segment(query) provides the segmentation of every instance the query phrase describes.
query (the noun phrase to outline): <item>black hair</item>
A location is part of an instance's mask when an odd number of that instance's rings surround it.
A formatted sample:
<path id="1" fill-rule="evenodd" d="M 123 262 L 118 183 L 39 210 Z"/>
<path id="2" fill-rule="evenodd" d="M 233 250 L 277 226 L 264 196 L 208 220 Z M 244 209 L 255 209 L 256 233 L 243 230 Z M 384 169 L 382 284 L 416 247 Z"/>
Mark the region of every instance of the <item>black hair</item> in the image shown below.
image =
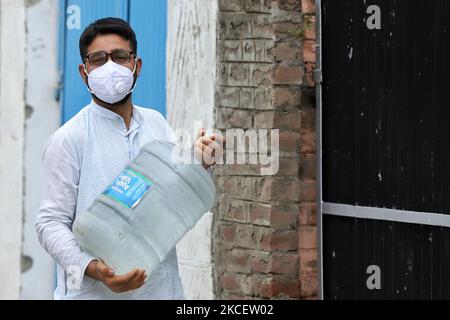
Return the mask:
<path id="1" fill-rule="evenodd" d="M 125 40 L 130 41 L 131 49 L 137 55 L 137 44 L 136 35 L 134 31 L 129 24 L 129 23 L 119 18 L 110 18 L 106 18 L 98 20 L 89 25 L 83 32 L 80 38 L 79 44 L 79 48 L 82 61 L 84 62 L 86 58 L 88 48 L 92 43 L 97 36 L 99 35 L 116 34 L 120 36 Z"/>

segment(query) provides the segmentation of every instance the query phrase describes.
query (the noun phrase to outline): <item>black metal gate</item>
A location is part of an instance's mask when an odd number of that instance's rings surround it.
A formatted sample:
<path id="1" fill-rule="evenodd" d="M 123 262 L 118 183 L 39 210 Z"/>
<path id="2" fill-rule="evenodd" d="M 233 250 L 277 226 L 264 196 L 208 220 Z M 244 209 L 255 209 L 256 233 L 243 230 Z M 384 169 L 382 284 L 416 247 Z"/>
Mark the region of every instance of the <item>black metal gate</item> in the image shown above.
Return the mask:
<path id="1" fill-rule="evenodd" d="M 450 293 L 450 128 L 450 0 L 317 0 L 321 45 L 318 75 L 322 81 L 318 87 L 319 99 L 320 146 L 322 151 L 320 176 L 322 180 L 320 222 L 322 228 L 321 247 L 322 294 L 324 299 L 450 299 Z"/>

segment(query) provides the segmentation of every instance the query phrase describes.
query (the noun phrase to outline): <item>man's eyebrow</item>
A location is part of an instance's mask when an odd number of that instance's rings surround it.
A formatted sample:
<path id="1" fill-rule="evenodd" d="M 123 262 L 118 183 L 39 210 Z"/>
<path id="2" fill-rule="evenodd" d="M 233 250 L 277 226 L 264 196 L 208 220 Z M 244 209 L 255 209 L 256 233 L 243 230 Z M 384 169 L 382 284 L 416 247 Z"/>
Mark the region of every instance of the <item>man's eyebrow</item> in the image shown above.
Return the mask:
<path id="1" fill-rule="evenodd" d="M 123 50 L 131 52 L 135 53 L 134 52 L 130 47 L 130 49 L 124 48 L 116 48 L 114 49 L 110 50 L 112 51 L 101 50 L 94 51 L 90 53 L 87 53 L 86 56 L 93 55 L 91 54 L 102 52 L 111 53 L 113 51 L 118 50 Z"/>

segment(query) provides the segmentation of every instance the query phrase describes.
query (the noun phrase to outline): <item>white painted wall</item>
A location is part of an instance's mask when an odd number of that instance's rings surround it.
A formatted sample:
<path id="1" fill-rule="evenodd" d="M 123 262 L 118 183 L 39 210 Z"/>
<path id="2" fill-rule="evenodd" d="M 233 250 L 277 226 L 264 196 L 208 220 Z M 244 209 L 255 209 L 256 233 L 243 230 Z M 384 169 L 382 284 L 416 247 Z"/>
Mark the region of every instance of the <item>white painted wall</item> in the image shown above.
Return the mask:
<path id="1" fill-rule="evenodd" d="M 174 129 L 185 129 L 194 135 L 194 123 L 199 121 L 206 129 L 213 128 L 216 61 L 216 27 L 218 7 L 217 0 L 169 0 L 168 27 L 167 72 L 167 108 L 169 121 Z M 212 213 L 207 213 L 196 226 L 177 246 L 179 261 L 180 273 L 187 299 L 214 299 L 213 290 L 211 256 L 211 239 Z"/>
<path id="2" fill-rule="evenodd" d="M 22 199 L 23 185 L 22 181 L 23 170 L 24 114 L 25 107 L 24 98 L 25 42 L 25 6 L 23 0 L 0 0 L 0 179 L 2 187 L 0 193 L 0 299 L 18 299 L 20 287 L 20 258 L 22 234 L 22 217 L 23 213 Z"/>
<path id="3" fill-rule="evenodd" d="M 21 283 L 22 287 L 21 294 L 21 299 L 52 299 L 55 285 L 55 263 L 38 242 L 35 225 L 41 194 L 41 158 L 43 149 L 49 136 L 59 128 L 61 115 L 59 102 L 55 101 L 55 92 L 58 86 L 58 22 L 59 14 L 58 0 L 43 0 L 39 1 L 30 1 L 26 11 L 26 20 L 28 32 L 26 58 L 27 63 L 26 74 L 27 83 L 26 92 L 27 113 L 25 135 L 25 216 L 23 230 L 23 242 L 22 255 L 31 258 L 32 263 L 31 268 L 22 274 Z"/>

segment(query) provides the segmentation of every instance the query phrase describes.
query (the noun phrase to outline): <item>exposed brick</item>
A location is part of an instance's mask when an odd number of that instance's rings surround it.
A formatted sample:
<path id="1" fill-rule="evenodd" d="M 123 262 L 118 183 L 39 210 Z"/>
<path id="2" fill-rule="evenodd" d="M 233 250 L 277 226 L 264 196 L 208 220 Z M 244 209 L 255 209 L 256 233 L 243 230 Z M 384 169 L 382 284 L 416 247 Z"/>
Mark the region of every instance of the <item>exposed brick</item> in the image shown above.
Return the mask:
<path id="1" fill-rule="evenodd" d="M 219 234 L 221 235 L 221 239 L 222 239 L 227 242 L 230 242 L 235 240 L 236 238 L 236 225 L 222 225 L 220 229 L 218 230 L 220 230 Z"/>
<path id="2" fill-rule="evenodd" d="M 235 236 L 232 242 L 224 243 L 223 244 L 227 249 L 236 248 L 256 250 L 260 250 L 269 251 L 266 242 L 271 232 L 270 228 L 257 226 L 253 225 L 243 224 L 235 224 Z"/>
<path id="3" fill-rule="evenodd" d="M 313 0 L 301 0 L 302 4 L 302 12 L 305 14 L 311 14 L 315 13 L 315 1 Z"/>
<path id="4" fill-rule="evenodd" d="M 220 0 L 219 1 L 219 10 L 222 12 L 233 11 L 237 12 L 241 10 L 241 8 L 238 1 Z"/>
<path id="5" fill-rule="evenodd" d="M 316 156 L 313 152 L 309 154 L 303 154 L 301 158 L 301 172 L 300 176 L 304 179 L 308 179 L 312 180 L 316 179 Z"/>
<path id="6" fill-rule="evenodd" d="M 294 88 L 286 87 L 275 87 L 273 90 L 273 102 L 274 108 L 286 110 L 287 109 L 298 108 L 301 104 L 301 92 L 299 87 Z"/>
<path id="7" fill-rule="evenodd" d="M 299 85 L 302 83 L 303 75 L 303 67 L 299 66 L 291 66 L 279 65 L 274 70 L 272 75 L 272 79 L 274 84 L 295 84 Z"/>
<path id="8" fill-rule="evenodd" d="M 272 273 L 279 274 L 295 274 L 299 272 L 299 259 L 297 253 L 274 253 L 272 256 L 272 264 L 270 270 Z"/>
<path id="9" fill-rule="evenodd" d="M 305 65 L 305 71 L 303 79 L 303 85 L 306 87 L 312 88 L 315 86 L 314 73 L 315 68 L 315 64 L 313 63 L 306 62 Z"/>
<path id="10" fill-rule="evenodd" d="M 266 15 L 257 15 L 253 17 L 252 22 L 252 30 L 251 32 L 252 38 L 272 39 L 273 37 L 273 24 L 272 19 L 270 16 Z"/>
<path id="11" fill-rule="evenodd" d="M 299 208 L 296 203 L 290 203 L 282 202 L 284 203 L 272 205 L 271 216 L 271 225 L 274 230 L 293 230 L 297 229 L 298 219 L 298 212 Z"/>
<path id="12" fill-rule="evenodd" d="M 243 40 L 242 43 L 242 57 L 243 61 L 255 61 L 255 45 L 254 40 Z"/>
<path id="13" fill-rule="evenodd" d="M 301 5 L 301 0 L 294 0 L 282 1 L 278 0 L 273 2 L 272 11 L 272 17 L 274 22 L 301 22 L 302 18 Z"/>
<path id="14" fill-rule="evenodd" d="M 298 232 L 295 230 L 291 230 L 289 231 L 276 231 L 268 235 L 268 239 L 266 239 L 265 245 L 267 245 L 262 248 L 267 251 L 288 250 L 298 250 Z"/>
<path id="15" fill-rule="evenodd" d="M 318 293 L 318 273 L 316 272 L 310 272 L 306 273 L 302 273 L 300 274 L 301 282 L 301 296 L 304 297 L 317 297 Z"/>
<path id="16" fill-rule="evenodd" d="M 309 226 L 316 225 L 317 223 L 317 206 L 315 202 L 311 203 L 310 203 L 305 202 L 300 204 L 299 223 L 302 226 Z"/>
<path id="17" fill-rule="evenodd" d="M 273 0 L 274 6 L 275 4 L 278 8 L 287 12 L 301 12 L 301 0 Z"/>
<path id="18" fill-rule="evenodd" d="M 226 193 L 230 196 L 234 197 L 238 199 L 246 200 L 261 201 L 269 201 L 270 199 L 271 178 L 256 177 L 246 176 L 226 176 L 221 179 L 223 180 L 217 179 L 223 182 L 225 186 L 222 190 L 228 190 Z"/>
<path id="19" fill-rule="evenodd" d="M 315 40 L 316 38 L 316 21 L 315 16 L 306 16 L 304 20 L 305 26 L 305 35 L 304 35 L 306 40 Z"/>
<path id="20" fill-rule="evenodd" d="M 266 110 L 273 109 L 272 102 L 272 90 L 268 88 L 261 87 L 253 91 L 254 94 L 252 98 L 254 105 L 255 109 L 264 110 Z"/>
<path id="21" fill-rule="evenodd" d="M 251 84 L 250 80 L 251 70 L 251 65 L 249 64 L 235 63 L 231 63 L 229 64 L 228 75 L 228 84 L 231 86 L 247 86 Z"/>
<path id="22" fill-rule="evenodd" d="M 251 67 L 250 71 L 251 75 L 250 81 L 250 85 L 255 86 L 261 87 L 262 86 L 266 86 L 270 85 L 270 71 L 274 68 L 270 65 L 266 64 L 252 64 Z"/>
<path id="23" fill-rule="evenodd" d="M 302 126 L 302 112 L 298 110 L 294 110 L 292 111 L 279 111 L 275 113 L 273 121 L 273 126 L 274 128 L 283 129 L 300 130 Z"/>
<path id="24" fill-rule="evenodd" d="M 245 39 L 243 40 L 226 40 L 219 42 L 220 47 L 219 49 L 221 62 L 239 62 L 243 63 L 250 62 L 257 62 L 265 64 L 273 62 L 273 57 L 271 53 L 273 46 L 273 41 L 265 39 Z"/>
<path id="25" fill-rule="evenodd" d="M 266 252 L 262 252 L 256 251 L 258 252 L 254 252 L 250 253 L 249 264 L 251 272 L 267 273 L 271 271 L 271 269 L 272 257 L 270 253 Z"/>
<path id="26" fill-rule="evenodd" d="M 240 12 L 264 13 L 271 13 L 271 0 L 241 0 L 237 1 L 229 0 L 219 0 L 219 9 L 223 12 L 229 11 Z"/>
<path id="27" fill-rule="evenodd" d="M 315 33 L 314 0 L 219 0 L 219 31 L 217 81 L 215 118 L 218 129 L 236 128 L 247 129 L 279 129 L 279 169 L 274 176 L 262 176 L 260 163 L 249 163 L 248 139 L 234 143 L 241 148 L 227 156 L 246 160 L 247 164 L 229 164 L 216 167 L 214 177 L 218 194 L 218 204 L 214 211 L 213 245 L 215 289 L 217 297 L 227 299 L 297 299 L 302 298 L 313 299 L 317 297 L 317 248 L 316 177 L 315 98 L 313 74 L 315 67 Z M 252 151 L 252 156 L 257 156 L 256 151 Z"/>
<path id="28" fill-rule="evenodd" d="M 257 62 L 264 62 L 268 63 L 273 62 L 273 56 L 271 55 L 271 51 L 275 43 L 271 40 L 261 40 L 255 39 L 254 42 L 254 61 Z"/>
<path id="29" fill-rule="evenodd" d="M 274 119 L 275 113 L 272 111 L 268 111 L 264 112 L 258 112 L 254 117 L 254 128 L 260 128 L 269 129 L 274 128 Z"/>
<path id="30" fill-rule="evenodd" d="M 280 62 L 299 61 L 301 53 L 300 49 L 298 47 L 294 46 L 287 42 L 280 42 L 276 44 L 272 50 L 272 54 L 274 59 L 276 62 Z"/>
<path id="31" fill-rule="evenodd" d="M 218 166 L 214 169 L 215 174 L 217 175 L 240 176 L 260 176 L 262 167 L 260 164 L 252 165 L 254 164 L 226 164 L 228 165 Z"/>
<path id="32" fill-rule="evenodd" d="M 273 298 L 277 296 L 285 296 L 291 298 L 299 298 L 301 295 L 301 285 L 299 280 L 295 279 L 295 280 L 278 277 L 273 277 L 275 278 L 270 278 L 265 281 L 264 282 L 261 287 L 261 296 L 265 298 Z"/>
<path id="33" fill-rule="evenodd" d="M 236 248 L 234 248 L 229 251 L 228 251 L 226 255 L 226 259 L 228 266 L 227 270 L 231 272 L 248 273 L 250 272 L 249 263 L 249 254 L 248 250 L 244 249 Z"/>
<path id="34" fill-rule="evenodd" d="M 252 14 L 241 14 L 222 12 L 221 14 L 221 18 L 219 22 L 219 40 L 237 40 L 242 39 L 251 38 L 252 34 Z"/>
<path id="35" fill-rule="evenodd" d="M 300 200 L 306 202 L 314 202 L 318 199 L 316 199 L 317 191 L 317 185 L 315 180 L 303 180 L 301 183 L 301 193 Z"/>
<path id="36" fill-rule="evenodd" d="M 254 203 L 251 210 L 250 215 L 250 220 L 252 224 L 267 226 L 270 226 L 271 222 L 271 209 L 272 209 L 271 205 L 266 204 Z"/>
<path id="37" fill-rule="evenodd" d="M 240 300 L 256 300 L 256 298 L 251 296 L 248 296 L 240 294 L 231 293 L 225 292 L 221 298 L 223 300 L 235 301 Z"/>
<path id="38" fill-rule="evenodd" d="M 249 225 L 240 224 L 236 224 L 236 237 L 234 241 L 234 245 L 238 246 L 236 247 L 248 248 L 252 249 L 257 247 L 252 239 L 253 227 Z"/>
<path id="39" fill-rule="evenodd" d="M 253 127 L 253 114 L 251 111 L 238 109 L 238 110 L 231 108 L 217 108 L 216 117 L 217 128 L 220 129 L 235 128 L 239 128 L 248 129 Z"/>
<path id="40" fill-rule="evenodd" d="M 317 249 L 317 227 L 315 226 L 300 226 L 298 232 L 299 238 L 298 242 L 299 241 L 298 245 L 300 249 Z"/>
<path id="41" fill-rule="evenodd" d="M 316 137 L 314 133 L 306 133 L 301 135 L 301 153 L 315 153 L 316 151 Z"/>
<path id="42" fill-rule="evenodd" d="M 311 40 L 308 40 L 304 42 L 303 47 L 303 58 L 305 62 L 309 62 L 314 63 L 316 62 L 316 51 L 315 42 Z"/>
<path id="43" fill-rule="evenodd" d="M 304 30 L 303 23 L 299 22 L 294 23 L 292 22 L 279 22 L 273 24 L 274 37 L 278 40 L 283 40 L 290 39 L 294 37 L 301 38 L 297 35 L 303 31 Z"/>
<path id="44" fill-rule="evenodd" d="M 299 251 L 300 259 L 300 272 L 303 273 L 308 273 L 315 272 L 316 270 L 318 261 L 317 260 L 317 252 L 316 248 L 312 248 L 314 249 L 302 249 Z"/>
<path id="45" fill-rule="evenodd" d="M 232 221 L 236 222 L 247 223 L 249 219 L 249 215 L 251 206 L 251 204 L 247 202 L 234 199 L 230 201 L 230 205 L 227 217 Z"/>
<path id="46" fill-rule="evenodd" d="M 220 50 L 219 50 L 221 54 L 221 61 L 225 62 L 234 61 L 242 61 L 243 59 L 243 55 L 241 41 L 239 40 L 226 40 L 220 42 L 221 46 Z"/>
<path id="47" fill-rule="evenodd" d="M 239 282 L 237 279 L 235 274 L 226 274 L 222 276 L 222 285 L 224 289 L 236 291 L 240 289 L 241 287 Z"/>
<path id="48" fill-rule="evenodd" d="M 216 176 L 215 178 L 215 182 L 216 188 L 219 193 L 228 194 L 232 193 L 237 187 L 237 180 L 231 177 L 223 176 Z"/>
<path id="49" fill-rule="evenodd" d="M 279 158 L 279 163 L 280 167 L 279 171 L 277 175 L 280 176 L 290 176 L 297 177 L 300 165 L 299 164 L 299 160 L 295 158 Z"/>
<path id="50" fill-rule="evenodd" d="M 247 295 L 258 295 L 259 292 L 263 281 L 263 277 L 261 275 L 255 274 L 251 274 L 253 275 L 239 275 L 239 279 L 242 291 L 242 294 Z"/>
<path id="51" fill-rule="evenodd" d="M 279 137 L 279 147 L 281 151 L 299 152 L 300 150 L 300 144 L 302 137 L 299 132 L 285 130 L 285 131 L 280 132 Z"/>
<path id="52" fill-rule="evenodd" d="M 290 178 L 284 177 L 286 178 L 265 178 L 261 181 L 259 197 L 260 201 L 275 201 L 279 202 L 288 201 L 298 201 L 300 197 L 299 195 L 301 186 L 298 179 Z"/>
<path id="53" fill-rule="evenodd" d="M 218 88 L 217 99 L 217 107 L 235 108 L 239 108 L 240 106 L 240 92 L 238 88 L 230 87 L 220 87 Z"/>
<path id="54" fill-rule="evenodd" d="M 314 135 L 316 123 L 316 109 L 310 108 L 303 108 L 301 112 L 302 114 L 302 124 L 300 132 L 303 134 L 308 133 L 313 133 Z M 309 99 L 307 97 L 304 93 L 303 97 L 303 101 L 305 101 Z M 314 141 L 316 137 L 306 137 L 308 138 L 313 138 Z"/>

